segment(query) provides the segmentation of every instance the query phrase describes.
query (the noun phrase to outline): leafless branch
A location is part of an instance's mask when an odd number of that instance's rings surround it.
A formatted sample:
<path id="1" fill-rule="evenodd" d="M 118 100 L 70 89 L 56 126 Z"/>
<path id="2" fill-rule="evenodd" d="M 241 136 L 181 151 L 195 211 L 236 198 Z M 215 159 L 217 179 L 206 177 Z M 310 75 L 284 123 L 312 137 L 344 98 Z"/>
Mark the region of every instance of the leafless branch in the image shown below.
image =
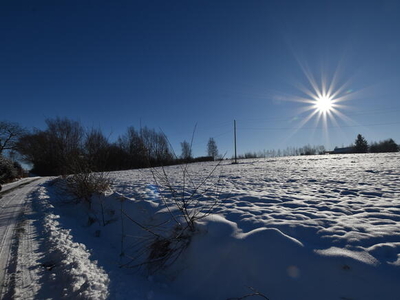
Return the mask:
<path id="1" fill-rule="evenodd" d="M 252 287 L 248 286 L 248 287 L 253 293 L 245 295 L 241 297 L 235 297 L 226 299 L 229 300 L 240 300 L 245 299 L 251 297 L 257 296 L 265 299 L 270 300 L 269 298 L 268 298 L 263 294 L 256 290 Z"/>

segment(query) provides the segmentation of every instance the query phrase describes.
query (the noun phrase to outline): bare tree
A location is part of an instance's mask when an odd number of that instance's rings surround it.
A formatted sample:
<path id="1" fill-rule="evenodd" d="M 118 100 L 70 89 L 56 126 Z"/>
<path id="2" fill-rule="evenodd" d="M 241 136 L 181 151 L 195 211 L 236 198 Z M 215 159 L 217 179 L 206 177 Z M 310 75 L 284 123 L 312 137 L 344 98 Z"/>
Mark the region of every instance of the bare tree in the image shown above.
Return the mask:
<path id="1" fill-rule="evenodd" d="M 48 128 L 46 131 L 49 137 L 52 146 L 57 158 L 59 169 L 60 174 L 67 174 L 71 172 L 72 163 L 76 163 L 77 159 L 82 155 L 82 146 L 84 135 L 84 130 L 80 122 L 71 120 L 66 118 L 60 118 L 58 117 L 54 119 L 47 119 L 46 122 Z"/>
<path id="2" fill-rule="evenodd" d="M 124 152 L 126 157 L 124 159 L 123 165 L 127 168 L 133 168 L 144 167 L 147 165 L 147 161 L 145 147 L 140 136 L 140 134 L 133 126 L 129 126 L 125 134 L 119 137 L 117 144 L 120 149 Z"/>
<path id="3" fill-rule="evenodd" d="M 214 160 L 218 158 L 218 149 L 215 140 L 212 138 L 210 138 L 207 144 L 207 152 L 208 156 L 214 157 L 213 158 Z"/>
<path id="4" fill-rule="evenodd" d="M 146 154 L 151 165 L 158 165 L 168 163 L 173 160 L 173 157 L 168 140 L 164 134 L 156 131 L 156 130 L 145 127 L 140 130 L 140 136 L 143 144 L 146 151 Z"/>
<path id="5" fill-rule="evenodd" d="M 93 129 L 87 133 L 84 143 L 84 152 L 89 168 L 94 171 L 102 171 L 108 168 L 107 161 L 109 156 L 109 152 L 110 144 L 108 140 L 100 129 Z"/>
<path id="6" fill-rule="evenodd" d="M 73 172 L 71 169 L 83 155 L 82 146 L 84 134 L 84 130 L 79 122 L 70 120 L 66 118 L 57 118 L 55 119 L 47 119 L 46 123 L 48 127 L 45 131 L 40 130 L 36 130 L 32 133 L 26 134 L 19 139 L 17 150 L 24 158 L 28 162 L 32 163 L 34 167 L 33 171 L 40 175 L 63 175 Z"/>
<path id="7" fill-rule="evenodd" d="M 181 143 L 181 146 L 182 150 L 181 157 L 182 159 L 187 161 L 192 159 L 192 152 L 191 145 L 186 140 Z"/>
<path id="8" fill-rule="evenodd" d="M 0 154 L 1 154 L 6 150 L 14 150 L 19 138 L 27 131 L 18 124 L 19 123 L 14 123 L 6 121 L 0 121 Z"/>

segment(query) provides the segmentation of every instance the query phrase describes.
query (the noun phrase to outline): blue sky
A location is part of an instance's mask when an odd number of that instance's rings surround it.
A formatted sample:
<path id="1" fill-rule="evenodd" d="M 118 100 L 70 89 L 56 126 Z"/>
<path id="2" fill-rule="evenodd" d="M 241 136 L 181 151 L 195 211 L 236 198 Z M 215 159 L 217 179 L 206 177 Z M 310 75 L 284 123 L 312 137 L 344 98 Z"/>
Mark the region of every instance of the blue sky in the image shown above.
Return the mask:
<path id="1" fill-rule="evenodd" d="M 238 153 L 307 145 L 325 145 L 326 149 L 350 144 L 360 132 L 369 142 L 392 138 L 400 144 L 400 38 L 400 1 L 232 1 L 150 1 L 27 1 L 3 0 L 0 5 L 0 119 L 17 122 L 26 127 L 45 128 L 44 119 L 59 116 L 81 121 L 86 127 L 101 128 L 113 141 L 130 126 L 162 129 L 170 140 L 176 152 L 180 154 L 180 142 L 190 139 L 196 126 L 193 149 L 196 156 L 205 155 L 208 137 L 214 137 L 221 153 L 233 154 L 233 120 L 237 119 Z M 313 99 L 308 91 L 321 90 L 324 83 L 336 105 L 333 117 L 327 117 L 325 124 L 316 114 L 306 122 L 307 118 L 315 109 L 304 111 L 310 104 L 303 101 Z"/>

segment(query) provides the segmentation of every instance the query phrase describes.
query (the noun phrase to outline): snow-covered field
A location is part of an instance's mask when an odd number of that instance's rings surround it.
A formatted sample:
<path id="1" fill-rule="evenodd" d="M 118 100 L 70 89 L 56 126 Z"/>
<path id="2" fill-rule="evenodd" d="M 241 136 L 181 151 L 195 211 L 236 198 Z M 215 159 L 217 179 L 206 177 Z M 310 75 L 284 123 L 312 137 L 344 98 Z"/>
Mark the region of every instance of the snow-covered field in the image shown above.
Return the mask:
<path id="1" fill-rule="evenodd" d="M 217 163 L 197 163 L 186 166 L 172 166 L 162 169 L 115 172 L 109 175 L 114 179 L 113 191 L 94 199 L 89 214 L 82 205 L 67 203 L 65 196 L 57 193 L 55 185 L 44 185 L 38 193 L 36 207 L 46 215 L 41 226 L 43 234 L 51 238 L 47 243 L 54 253 L 48 279 L 57 284 L 64 297 L 127 299 L 236 299 L 257 291 L 270 300 L 320 299 L 365 300 L 373 299 L 400 300 L 400 154 L 331 155 L 251 160 L 245 160 L 236 165 L 224 162 L 209 176 Z M 218 202 L 212 214 L 200 220 L 188 246 L 170 267 L 150 274 L 145 265 L 138 267 L 149 254 L 149 241 L 154 240 L 154 233 L 165 236 L 170 235 L 176 223 L 173 217 L 177 213 L 171 203 L 166 207 L 171 197 L 170 186 L 176 189 L 175 199 L 180 199 L 182 192 L 188 197 L 194 186 L 199 188 L 194 193 L 196 207 L 206 210 Z M 247 297 L 255 300 L 261 296 Z"/>

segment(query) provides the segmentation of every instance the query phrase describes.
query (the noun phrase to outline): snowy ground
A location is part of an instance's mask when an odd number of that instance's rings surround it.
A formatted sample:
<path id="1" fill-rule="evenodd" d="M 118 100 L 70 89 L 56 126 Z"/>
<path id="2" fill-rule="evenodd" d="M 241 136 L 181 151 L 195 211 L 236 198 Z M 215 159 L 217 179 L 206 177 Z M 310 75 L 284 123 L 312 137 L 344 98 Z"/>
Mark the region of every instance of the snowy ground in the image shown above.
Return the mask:
<path id="1" fill-rule="evenodd" d="M 26 177 L 28 178 L 24 178 L 17 180 L 17 181 L 5 184 L 2 185 L 2 189 L 1 192 L 4 193 L 22 185 L 24 185 L 28 184 L 28 183 L 39 179 L 41 177 Z"/>
<path id="2" fill-rule="evenodd" d="M 31 282 L 28 272 L 17 278 L 17 273 L 19 269 L 25 262 L 30 263 L 28 258 L 28 260 L 17 255 L 21 244 L 23 243 L 24 253 L 33 253 L 33 243 L 24 243 L 19 239 L 24 229 L 25 225 L 28 225 L 24 216 L 28 208 L 26 205 L 29 201 L 31 192 L 37 188 L 37 184 L 45 182 L 45 179 L 39 180 L 39 178 L 30 178 L 21 181 L 3 185 L 3 189 L 0 193 L 0 298 L 5 299 L 11 299 L 13 295 L 12 291 L 16 286 L 16 281 L 24 282 L 28 281 Z M 28 230 L 24 236 L 25 237 L 31 234 L 31 230 Z M 17 265 L 18 257 L 21 263 Z"/>
<path id="3" fill-rule="evenodd" d="M 254 293 L 249 287 L 258 291 L 270 300 L 317 299 L 367 300 L 371 299 L 400 300 L 400 154 L 333 155 L 253 160 L 246 160 L 235 166 L 224 162 L 208 177 L 217 163 L 198 163 L 185 166 L 172 166 L 164 169 L 126 171 L 109 174 L 114 180 L 113 191 L 94 199 L 89 213 L 83 204 L 72 204 L 65 195 L 57 193 L 56 185 L 44 184 L 32 196 L 33 210 L 39 219 L 35 228 L 42 239 L 40 249 L 43 254 L 40 258 L 42 269 L 36 273 L 38 295 L 43 298 L 120 299 L 235 299 Z M 148 252 L 140 256 L 137 251 L 145 249 L 154 234 L 142 229 L 140 224 L 160 235 L 168 236 L 176 224 L 172 215 L 176 215 L 168 185 L 180 192 L 174 197 L 179 200 L 183 192 L 188 197 L 194 186 L 198 186 L 195 205 L 205 211 L 218 201 L 212 215 L 200 220 L 189 245 L 171 267 L 151 275 L 145 267 L 134 267 L 144 261 Z M 245 299 L 261 299 L 255 296 Z M 45 287 L 54 286 L 54 290 Z"/>
<path id="4" fill-rule="evenodd" d="M 188 269 L 177 280 L 181 286 L 191 286 L 188 296 L 198 295 L 204 299 L 235 297 L 245 294 L 244 286 L 251 286 L 272 299 L 400 299 L 400 154 L 364 155 L 353 155 L 299 157 L 244 161 L 238 165 L 223 165 L 220 177 L 209 180 L 215 185 L 208 192 L 208 196 L 220 197 L 222 203 L 214 212 L 223 216 L 224 220 L 210 218 L 208 235 L 195 237 L 189 251 Z M 144 188 L 151 178 L 149 173 L 136 171 L 117 174 L 117 190 L 134 198 L 139 190 L 151 200 L 152 194 Z M 173 179 L 176 186 L 184 184 L 181 167 L 170 167 L 167 175 Z M 206 174 L 211 168 L 204 164 L 189 165 L 194 178 Z"/>

